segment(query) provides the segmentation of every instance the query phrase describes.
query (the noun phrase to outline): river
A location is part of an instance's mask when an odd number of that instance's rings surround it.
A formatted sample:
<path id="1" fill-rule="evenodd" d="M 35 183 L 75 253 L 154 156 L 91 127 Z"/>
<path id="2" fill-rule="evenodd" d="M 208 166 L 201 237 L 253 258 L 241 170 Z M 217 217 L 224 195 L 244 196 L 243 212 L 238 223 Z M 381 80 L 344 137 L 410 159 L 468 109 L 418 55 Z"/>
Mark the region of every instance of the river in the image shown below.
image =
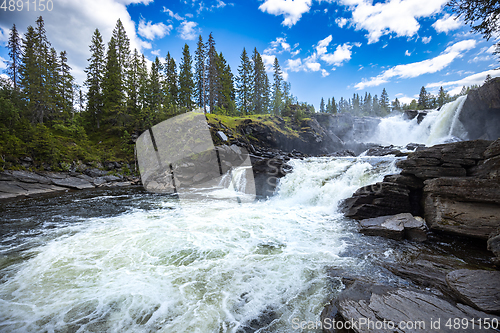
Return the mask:
<path id="1" fill-rule="evenodd" d="M 181 200 L 175 196 L 150 194 L 140 187 L 92 190 L 0 203 L 0 332 L 293 332 L 297 322 L 316 322 L 325 304 L 341 290 L 342 285 L 327 273 L 332 269 L 348 269 L 387 283 L 396 283 L 397 279 L 377 264 L 380 259 L 389 260 L 399 255 L 394 251 L 397 242 L 358 234 L 355 223 L 341 214 L 337 208 L 340 201 L 348 197 L 359 187 L 382 180 L 384 175 L 397 172 L 395 156 L 379 157 L 327 157 L 292 160 L 293 170 L 282 179 L 274 196 L 266 200 L 239 202 L 223 188 L 215 188 L 186 196 Z M 384 120 L 381 127 L 401 120 Z M 379 141 L 387 140 L 379 135 Z"/>

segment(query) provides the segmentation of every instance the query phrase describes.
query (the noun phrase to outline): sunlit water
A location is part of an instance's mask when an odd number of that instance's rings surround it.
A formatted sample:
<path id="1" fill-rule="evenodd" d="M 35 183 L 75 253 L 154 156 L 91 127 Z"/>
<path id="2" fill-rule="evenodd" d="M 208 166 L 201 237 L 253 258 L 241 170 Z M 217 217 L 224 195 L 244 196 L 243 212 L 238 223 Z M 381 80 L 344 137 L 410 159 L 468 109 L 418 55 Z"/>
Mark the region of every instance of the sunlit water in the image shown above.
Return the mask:
<path id="1" fill-rule="evenodd" d="M 224 199 L 219 188 L 183 199 L 145 193 L 140 188 L 79 192 L 57 197 L 34 199 L 2 204 L 0 279 L 0 332 L 255 332 L 292 332 L 292 318 L 309 321 L 317 321 L 324 305 L 338 292 L 329 281 L 326 272 L 328 267 L 346 268 L 384 275 L 371 262 L 372 257 L 388 255 L 385 241 L 377 240 L 376 246 L 365 239 L 361 241 L 352 222 L 338 213 L 337 206 L 340 200 L 349 196 L 360 186 L 381 180 L 384 174 L 394 172 L 394 157 L 381 158 L 315 158 L 293 161 L 294 172 L 283 178 L 277 194 L 269 200 L 240 204 L 230 196 Z"/>

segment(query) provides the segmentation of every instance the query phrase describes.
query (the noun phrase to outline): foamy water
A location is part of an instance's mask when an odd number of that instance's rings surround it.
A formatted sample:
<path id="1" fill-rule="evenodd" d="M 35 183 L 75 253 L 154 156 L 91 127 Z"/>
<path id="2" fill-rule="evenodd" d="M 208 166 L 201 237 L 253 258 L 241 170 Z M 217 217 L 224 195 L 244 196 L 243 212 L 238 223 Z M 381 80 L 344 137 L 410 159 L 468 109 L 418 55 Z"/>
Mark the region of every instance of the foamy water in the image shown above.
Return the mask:
<path id="1" fill-rule="evenodd" d="M 99 197 L 77 195 L 58 207 L 56 197 L 47 202 L 40 199 L 40 205 L 50 210 L 50 214 L 30 215 L 28 206 L 21 209 L 24 215 L 6 214 L 9 223 L 18 223 L 19 227 L 3 236 L 1 243 L 0 332 L 255 332 L 293 332 L 292 318 L 316 322 L 326 302 L 338 292 L 329 281 L 326 272 L 327 267 L 340 267 L 382 274 L 371 262 L 371 257 L 386 253 L 385 242 L 377 240 L 376 246 L 368 241 L 360 241 L 352 223 L 337 212 L 337 203 L 361 186 L 380 180 L 384 174 L 394 171 L 394 158 L 314 158 L 292 162 L 295 171 L 282 179 L 278 194 L 269 200 L 239 204 L 232 196 L 222 200 L 220 190 L 189 197 L 180 201 L 171 197 L 141 193 L 111 192 Z M 109 205 L 119 207 L 118 211 L 108 216 L 94 215 L 90 212 Z M 36 225 L 20 232 L 28 219 Z"/>
<path id="2" fill-rule="evenodd" d="M 459 141 L 467 139 L 467 133 L 458 118 L 467 96 L 461 96 L 455 101 L 445 104 L 439 111 L 435 110 L 429 112 L 419 125 L 416 118 L 407 121 L 402 114 L 395 116 L 382 119 L 373 136 L 368 138 L 366 142 L 372 142 L 387 145 L 405 146 L 409 143 L 419 143 L 429 146 L 450 141 Z"/>

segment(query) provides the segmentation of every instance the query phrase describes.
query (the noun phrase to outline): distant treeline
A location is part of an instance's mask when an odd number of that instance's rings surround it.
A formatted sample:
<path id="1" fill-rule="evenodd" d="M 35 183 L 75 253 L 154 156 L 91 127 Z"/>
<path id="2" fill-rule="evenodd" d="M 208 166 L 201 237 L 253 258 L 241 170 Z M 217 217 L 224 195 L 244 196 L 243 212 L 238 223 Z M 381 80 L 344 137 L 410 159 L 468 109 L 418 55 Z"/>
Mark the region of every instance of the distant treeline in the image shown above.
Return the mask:
<path id="1" fill-rule="evenodd" d="M 353 93 L 353 97 L 348 99 L 341 97 L 337 104 L 334 97 L 328 99 L 326 105 L 324 98 L 321 99 L 319 112 L 329 113 L 333 114 L 340 113 L 350 113 L 359 116 L 373 116 L 384 117 L 395 111 L 412 110 L 437 109 L 445 104 L 455 100 L 460 96 L 465 95 L 472 89 L 479 88 L 478 84 L 467 87 L 464 86 L 459 94 L 452 96 L 441 87 L 437 95 L 430 94 L 423 85 L 421 88 L 418 100 L 414 99 L 408 104 L 400 103 L 397 97 L 394 101 L 390 102 L 385 88 L 384 87 L 379 98 L 376 94 L 372 97 L 370 93 L 365 93 L 364 97 Z M 486 81 L 491 80 L 491 76 L 487 75 Z"/>

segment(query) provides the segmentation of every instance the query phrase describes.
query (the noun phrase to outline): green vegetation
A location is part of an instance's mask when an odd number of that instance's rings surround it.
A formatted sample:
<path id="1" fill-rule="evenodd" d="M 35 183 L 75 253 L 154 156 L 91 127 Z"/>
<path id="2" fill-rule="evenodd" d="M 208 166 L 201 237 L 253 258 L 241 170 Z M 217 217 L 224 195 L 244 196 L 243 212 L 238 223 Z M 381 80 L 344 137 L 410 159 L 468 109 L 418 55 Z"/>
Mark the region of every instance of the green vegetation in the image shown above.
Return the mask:
<path id="1" fill-rule="evenodd" d="M 299 122 L 307 113 L 301 105 L 291 105 L 297 101 L 290 93 L 290 84 L 284 81 L 278 59 L 274 63 L 273 85 L 269 79 L 261 56 L 255 48 L 251 60 L 243 49 L 238 75 L 234 76 L 222 53 L 216 50 L 214 38 L 211 33 L 206 44 L 200 35 L 194 59 L 191 55 L 188 45 L 184 46 L 180 66 L 168 53 L 162 62 L 157 56 L 148 69 L 146 58 L 136 50 L 131 52 L 130 43 L 122 23 L 119 19 L 109 41 L 105 44 L 98 29 L 95 30 L 89 47 L 91 55 L 85 70 L 87 77 L 82 88 L 75 83 L 64 51 L 58 53 L 51 45 L 45 31 L 43 18 L 39 16 L 34 27 L 30 26 L 22 38 L 14 24 L 11 30 L 8 43 L 9 55 L 6 72 L 9 78 L 0 80 L 0 168 L 17 168 L 21 159 L 34 160 L 34 168 L 68 169 L 72 162 L 133 161 L 132 135 L 137 136 L 148 128 L 169 118 L 196 108 L 225 118 L 236 126 L 243 120 L 238 116 L 257 115 L 283 115 L 295 107 L 294 120 Z M 275 126 L 268 116 L 262 122 Z M 312 107 L 305 105 L 307 111 Z M 238 117 L 231 120 L 230 116 Z"/>

